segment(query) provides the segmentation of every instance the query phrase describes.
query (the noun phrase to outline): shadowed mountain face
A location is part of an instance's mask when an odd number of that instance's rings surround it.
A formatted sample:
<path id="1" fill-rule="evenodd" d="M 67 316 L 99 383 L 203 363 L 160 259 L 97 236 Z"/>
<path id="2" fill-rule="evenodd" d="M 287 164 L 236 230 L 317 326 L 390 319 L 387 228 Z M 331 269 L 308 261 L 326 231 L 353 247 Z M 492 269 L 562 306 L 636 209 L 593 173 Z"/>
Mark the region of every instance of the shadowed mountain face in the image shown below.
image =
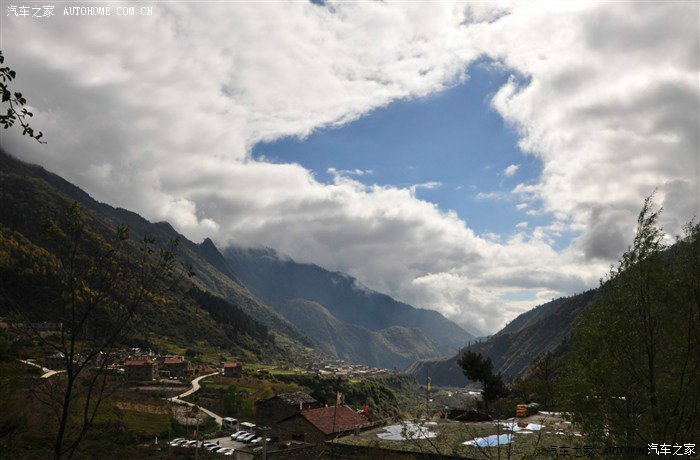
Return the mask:
<path id="1" fill-rule="evenodd" d="M 410 357 L 433 357 L 453 353 L 474 337 L 435 311 L 416 308 L 361 286 L 354 278 L 340 272 L 331 272 L 313 264 L 301 264 L 270 249 L 248 249 L 232 247 L 224 251 L 225 258 L 235 273 L 253 293 L 306 333 L 322 350 L 349 361 L 385 367 L 404 367 L 412 362 Z"/>
<path id="2" fill-rule="evenodd" d="M 304 331 L 324 353 L 347 361 L 380 367 L 403 369 L 418 358 L 429 356 L 435 356 L 439 353 L 434 342 L 419 329 L 400 326 L 394 326 L 376 331 L 372 331 L 364 327 L 344 322 L 337 319 L 323 306 L 315 302 L 303 300 L 292 300 L 277 302 L 278 310 L 284 317 Z"/>
<path id="3" fill-rule="evenodd" d="M 259 332 L 258 323 L 274 331 L 307 345 L 311 342 L 301 331 L 251 294 L 229 270 L 222 256 L 209 240 L 199 245 L 178 234 L 168 222 L 152 223 L 133 212 L 98 202 L 81 189 L 38 166 L 26 164 L 0 151 L 0 199 L 2 203 L 0 210 L 0 227 L 14 235 L 15 240 L 20 239 L 28 246 L 27 252 L 40 248 L 49 248 L 43 229 L 43 221 L 47 218 L 57 219 L 75 202 L 84 210 L 87 234 L 97 239 L 109 241 L 119 223 L 127 225 L 133 240 L 140 240 L 146 235 L 151 235 L 162 244 L 176 238 L 180 241 L 177 251 L 179 260 L 184 264 L 190 266 L 195 275 L 187 284 L 215 295 L 219 298 L 183 293 L 181 305 L 187 305 L 186 312 L 177 312 L 161 317 L 159 324 L 145 324 L 155 331 L 165 331 L 174 336 L 195 338 L 191 331 L 200 330 L 199 338 L 219 341 L 222 345 L 234 343 L 240 331 L 236 329 L 236 324 L 249 324 L 252 334 Z M 13 262 L 11 259 L 5 269 L 12 275 Z M 254 341 L 248 341 L 255 348 Z"/>
<path id="4" fill-rule="evenodd" d="M 409 369 L 418 381 L 424 381 L 429 375 L 435 385 L 446 386 L 464 386 L 469 383 L 457 362 L 465 351 L 470 350 L 491 358 L 494 365 L 494 372 L 501 372 L 507 380 L 522 377 L 538 357 L 547 352 L 552 352 L 570 339 L 575 325 L 582 312 L 593 305 L 598 290 L 594 289 L 571 297 L 557 299 L 537 307 L 517 317 L 495 335 L 476 343 L 471 344 L 449 358 L 445 359 L 416 361 Z"/>

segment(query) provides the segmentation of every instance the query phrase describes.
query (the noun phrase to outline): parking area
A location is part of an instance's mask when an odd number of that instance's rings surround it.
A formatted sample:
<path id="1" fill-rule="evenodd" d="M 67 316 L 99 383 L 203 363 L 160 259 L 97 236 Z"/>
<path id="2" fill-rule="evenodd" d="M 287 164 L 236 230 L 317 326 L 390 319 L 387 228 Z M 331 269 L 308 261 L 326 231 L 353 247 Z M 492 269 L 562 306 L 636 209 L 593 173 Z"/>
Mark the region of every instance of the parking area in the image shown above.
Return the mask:
<path id="1" fill-rule="evenodd" d="M 224 447 L 229 447 L 233 448 L 237 451 L 242 448 L 248 447 L 247 445 L 241 442 L 233 441 L 228 437 L 224 437 L 212 439 L 208 440 L 215 443 L 216 443 Z"/>
<path id="2" fill-rule="evenodd" d="M 204 440 L 202 445 L 197 449 L 198 458 L 230 458 L 240 460 L 251 460 L 253 457 L 252 451 L 253 447 L 242 442 L 235 441 L 231 440 L 230 436 L 222 437 Z M 171 448 L 184 453 L 189 452 L 190 454 L 195 450 L 194 441 L 187 439 L 183 439 L 176 442 Z M 221 448 L 233 449 L 233 453 L 229 453 Z M 215 448 L 214 452 L 206 447 Z"/>

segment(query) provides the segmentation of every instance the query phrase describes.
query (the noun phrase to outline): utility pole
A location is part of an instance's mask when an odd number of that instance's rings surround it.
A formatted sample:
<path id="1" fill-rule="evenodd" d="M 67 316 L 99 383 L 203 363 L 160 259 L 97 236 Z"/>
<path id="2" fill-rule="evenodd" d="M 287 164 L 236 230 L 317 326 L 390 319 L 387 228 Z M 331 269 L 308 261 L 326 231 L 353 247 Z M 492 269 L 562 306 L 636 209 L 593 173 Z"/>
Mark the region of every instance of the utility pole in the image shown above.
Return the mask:
<path id="1" fill-rule="evenodd" d="M 199 428 L 199 421 L 198 406 L 194 405 L 193 409 L 195 413 L 196 421 L 196 429 L 195 434 L 196 432 L 195 441 L 196 441 L 195 448 L 195 460 L 198 460 L 198 455 L 200 444 L 199 437 L 200 439 Z"/>
<path id="2" fill-rule="evenodd" d="M 262 435 L 263 438 L 262 443 L 262 460 L 266 460 L 267 456 L 267 432 L 271 430 L 270 429 L 269 427 L 261 427 Z"/>
<path id="3" fill-rule="evenodd" d="M 168 436 L 168 458 L 170 458 L 171 454 L 171 448 L 172 450 L 171 442 L 172 420 L 173 416 L 172 401 L 168 399 L 169 418 L 168 425 L 169 423 Z"/>
<path id="4" fill-rule="evenodd" d="M 334 408 L 333 419 L 333 425 L 332 432 L 335 433 L 336 416 L 337 412 L 337 408 L 340 403 L 341 394 L 342 393 L 338 392 L 336 394 L 336 404 Z"/>
<path id="5" fill-rule="evenodd" d="M 426 420 L 428 420 L 430 416 L 429 405 L 430 400 L 431 382 L 431 378 L 429 375 L 427 378 L 426 399 Z"/>

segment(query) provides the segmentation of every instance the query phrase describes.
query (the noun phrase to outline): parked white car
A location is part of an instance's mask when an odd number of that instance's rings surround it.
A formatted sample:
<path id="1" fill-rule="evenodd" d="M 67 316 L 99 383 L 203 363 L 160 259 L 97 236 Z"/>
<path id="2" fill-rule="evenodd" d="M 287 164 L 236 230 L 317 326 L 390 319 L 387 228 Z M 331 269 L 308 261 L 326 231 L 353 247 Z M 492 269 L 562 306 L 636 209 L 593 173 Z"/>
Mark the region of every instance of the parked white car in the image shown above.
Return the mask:
<path id="1" fill-rule="evenodd" d="M 263 437 L 259 437 L 254 439 L 250 442 L 250 445 L 255 446 L 257 446 L 262 445 L 263 441 Z M 267 438 L 266 440 L 266 444 L 270 444 L 272 442 L 272 438 Z"/>
<path id="2" fill-rule="evenodd" d="M 257 437 L 259 437 L 254 433 L 249 433 L 248 435 L 243 437 L 238 440 L 241 442 L 247 443 L 249 442 Z"/>

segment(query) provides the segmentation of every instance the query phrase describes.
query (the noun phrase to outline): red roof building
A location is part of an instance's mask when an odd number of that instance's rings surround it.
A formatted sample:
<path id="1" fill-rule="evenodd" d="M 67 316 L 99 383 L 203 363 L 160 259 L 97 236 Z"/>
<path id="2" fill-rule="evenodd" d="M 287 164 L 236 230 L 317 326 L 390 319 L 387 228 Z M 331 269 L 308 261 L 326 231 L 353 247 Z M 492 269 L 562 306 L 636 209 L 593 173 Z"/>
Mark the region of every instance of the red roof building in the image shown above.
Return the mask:
<path id="1" fill-rule="evenodd" d="M 185 377 L 193 375 L 194 371 L 189 361 L 188 361 L 182 356 L 170 355 L 163 357 L 161 365 L 161 370 L 167 372 L 172 377 Z"/>
<path id="2" fill-rule="evenodd" d="M 242 375 L 242 364 L 235 362 L 227 362 L 223 364 L 223 368 L 224 376 L 229 377 L 233 377 L 240 378 Z"/>
<path id="3" fill-rule="evenodd" d="M 146 359 L 136 359 L 132 360 L 127 360 L 124 366 L 126 379 L 129 380 L 139 381 L 152 380 L 156 378 L 158 374 L 158 368 L 156 362 Z"/>
<path id="4" fill-rule="evenodd" d="M 319 430 L 325 434 L 334 434 L 352 431 L 370 426 L 370 423 L 362 416 L 347 406 L 332 406 L 302 411 L 301 415 Z"/>
<path id="5" fill-rule="evenodd" d="M 279 422 L 276 427 L 276 434 L 282 439 L 291 439 L 314 443 L 321 443 L 327 440 L 351 434 L 355 432 L 372 426 L 369 421 L 349 407 L 340 405 L 306 410 Z"/>

